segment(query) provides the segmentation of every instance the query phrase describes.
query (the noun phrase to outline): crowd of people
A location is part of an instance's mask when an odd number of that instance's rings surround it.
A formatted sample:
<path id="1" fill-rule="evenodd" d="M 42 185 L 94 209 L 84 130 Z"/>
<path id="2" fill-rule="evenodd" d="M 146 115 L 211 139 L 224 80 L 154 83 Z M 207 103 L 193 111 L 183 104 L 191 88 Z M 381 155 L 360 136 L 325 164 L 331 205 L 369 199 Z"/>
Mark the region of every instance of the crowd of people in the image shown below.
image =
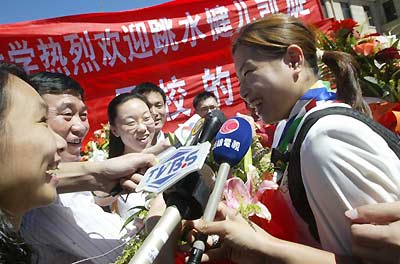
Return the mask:
<path id="1" fill-rule="evenodd" d="M 110 125 L 109 159 L 96 162 L 80 162 L 80 148 L 89 128 L 88 115 L 84 99 L 84 91 L 77 81 L 61 73 L 41 72 L 29 76 L 17 65 L 1 62 L 0 67 L 0 147 L 1 153 L 0 200 L 0 263 L 71 263 L 85 259 L 90 263 L 111 263 L 121 254 L 125 242 L 143 228 L 150 231 L 165 208 L 161 194 L 154 199 L 145 223 L 136 220 L 120 231 L 129 214 L 129 208 L 146 203 L 144 194 L 133 192 L 147 168 L 156 163 L 156 156 L 171 146 L 162 129 L 166 121 L 166 95 L 158 85 L 146 82 L 139 84 L 131 92 L 118 95 L 108 105 L 108 118 Z M 287 160 L 275 179 L 295 220 L 299 241 L 287 241 L 274 237 L 221 203 L 218 216 L 214 222 L 192 221 L 183 224 L 206 234 L 219 236 L 221 242 L 208 248 L 203 257 L 203 261 L 216 261 L 226 258 L 239 263 L 400 263 L 400 160 L 383 138 L 362 122 L 349 116 L 332 115 L 320 118 L 310 129 L 301 145 L 300 154 L 300 167 L 303 186 L 294 183 Z M 256 130 L 260 130 L 259 115 L 265 124 L 279 124 L 271 126 L 265 144 L 285 152 L 289 151 L 303 120 L 312 113 L 332 107 L 353 108 L 369 116 L 368 107 L 362 99 L 356 66 L 349 54 L 331 51 L 322 53 L 316 49 L 315 34 L 300 19 L 277 13 L 253 22 L 243 27 L 233 41 L 232 48 L 236 74 L 240 82 L 240 93 L 254 117 L 248 119 Z M 203 118 L 210 112 L 221 107 L 214 93 L 205 92 L 197 95 L 193 102 L 194 112 Z M 318 78 L 318 59 L 330 67 L 336 78 L 337 93 L 332 93 Z M 173 263 L 178 234 L 171 237 L 156 261 L 160 263 Z M 304 189 L 312 220 L 305 219 L 302 209 L 296 206 L 294 193 L 300 188 Z M 118 196 L 109 194 L 118 189 Z"/>

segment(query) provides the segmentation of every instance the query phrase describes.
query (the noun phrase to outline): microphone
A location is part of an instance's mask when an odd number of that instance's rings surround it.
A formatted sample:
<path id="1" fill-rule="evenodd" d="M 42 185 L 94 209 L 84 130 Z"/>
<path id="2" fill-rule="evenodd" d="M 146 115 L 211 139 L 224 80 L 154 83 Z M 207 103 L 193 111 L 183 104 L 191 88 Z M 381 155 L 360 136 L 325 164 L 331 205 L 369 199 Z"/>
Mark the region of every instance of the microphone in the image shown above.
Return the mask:
<path id="1" fill-rule="evenodd" d="M 164 192 L 163 194 L 167 207 L 164 213 L 129 263 L 130 264 L 148 264 L 153 263 L 162 247 L 167 241 L 175 228 L 182 219 L 197 219 L 201 217 L 209 195 L 210 189 L 202 178 L 199 172 L 192 172 L 169 189 Z M 191 145 L 207 142 L 212 140 L 226 119 L 225 115 L 219 110 L 214 110 L 206 115 L 202 128 L 201 133 L 197 140 L 191 142 Z"/>
<path id="2" fill-rule="evenodd" d="M 174 205 L 179 209 L 181 217 L 186 220 L 191 220 L 200 218 L 202 215 L 207 202 L 207 198 L 209 197 L 210 189 L 202 179 L 200 173 L 196 172 L 193 172 L 181 180 L 172 187 L 163 193 L 164 199 L 168 207 L 169 206 Z M 192 141 L 191 145 L 195 145 L 211 141 L 214 139 L 218 131 L 222 126 L 226 120 L 226 118 L 222 111 L 216 109 L 205 116 L 202 130 L 198 138 L 198 140 Z M 196 130 L 194 133 L 199 134 Z"/>
<path id="3" fill-rule="evenodd" d="M 199 137 L 198 141 L 195 141 L 194 144 L 201 143 L 208 141 L 210 141 L 214 138 L 218 131 L 226 120 L 226 118 L 223 112 L 217 109 L 215 109 L 207 114 L 205 117 L 204 122 L 203 129 L 200 136 Z"/>
<path id="4" fill-rule="evenodd" d="M 215 161 L 220 164 L 214 188 L 208 200 L 207 206 L 204 211 L 203 219 L 208 222 L 214 220 L 218 205 L 221 198 L 224 186 L 231 167 L 239 163 L 243 158 L 251 145 L 252 140 L 251 135 L 252 131 L 251 126 L 246 120 L 240 117 L 235 117 L 228 120 L 223 124 L 216 137 L 213 152 Z M 191 253 L 189 257 L 188 264 L 197 264 L 201 262 L 201 258 L 205 249 L 205 241 L 208 239 L 206 235 L 200 233 L 196 236 L 196 240 L 193 242 Z"/>

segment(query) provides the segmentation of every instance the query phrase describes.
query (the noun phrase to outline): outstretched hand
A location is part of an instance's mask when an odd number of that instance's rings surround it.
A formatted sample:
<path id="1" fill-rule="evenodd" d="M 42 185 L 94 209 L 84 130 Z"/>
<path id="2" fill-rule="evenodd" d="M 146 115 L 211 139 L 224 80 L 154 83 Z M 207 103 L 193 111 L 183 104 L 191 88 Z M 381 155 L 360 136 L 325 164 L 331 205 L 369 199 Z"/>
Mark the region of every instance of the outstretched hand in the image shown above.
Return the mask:
<path id="1" fill-rule="evenodd" d="M 197 231 L 210 235 L 214 234 L 219 235 L 221 242 L 221 247 L 208 250 L 204 254 L 201 261 L 214 261 L 222 259 L 229 259 L 238 264 L 255 263 L 266 263 L 265 257 L 262 252 L 263 247 L 268 247 L 268 242 L 275 239 L 255 224 L 247 221 L 234 211 L 220 202 L 217 214 L 217 219 L 222 219 L 219 221 L 211 222 L 207 223 L 202 220 L 197 220 L 192 222 L 193 226 Z"/>
<path id="2" fill-rule="evenodd" d="M 143 175 L 148 168 L 156 164 L 156 160 L 154 154 L 135 153 L 131 153 L 104 161 L 102 165 L 102 169 L 100 173 L 96 175 L 96 179 L 101 186 L 101 190 L 109 191 L 119 183 L 125 191 L 134 191 L 137 185 L 140 181 Z"/>
<path id="3" fill-rule="evenodd" d="M 346 212 L 346 216 L 352 220 L 351 230 L 353 238 L 353 254 L 363 259 L 377 263 L 400 264 L 400 202 L 395 202 L 393 203 L 382 203 L 362 206 Z"/>

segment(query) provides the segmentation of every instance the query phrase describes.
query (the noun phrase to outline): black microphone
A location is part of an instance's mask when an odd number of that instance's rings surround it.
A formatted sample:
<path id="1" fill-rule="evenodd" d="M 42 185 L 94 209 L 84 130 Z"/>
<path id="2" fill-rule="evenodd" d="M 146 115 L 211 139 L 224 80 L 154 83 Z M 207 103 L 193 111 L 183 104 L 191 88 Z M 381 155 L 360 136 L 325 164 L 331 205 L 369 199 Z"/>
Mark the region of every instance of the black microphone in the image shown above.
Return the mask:
<path id="1" fill-rule="evenodd" d="M 231 167 L 239 163 L 243 158 L 251 145 L 252 140 L 251 135 L 252 131 L 251 126 L 246 120 L 240 117 L 235 117 L 228 120 L 224 123 L 216 137 L 213 152 L 215 161 L 220 164 L 214 187 L 204 211 L 204 215 L 203 217 L 204 221 L 213 221 L 222 195 L 223 189 L 225 183 Z M 205 241 L 208 239 L 206 235 L 199 233 L 196 237 L 196 241 L 193 243 L 191 253 L 189 257 L 188 264 L 197 264 L 201 262 L 201 258 L 205 249 Z"/>
<path id="2" fill-rule="evenodd" d="M 201 218 L 210 193 L 210 189 L 202 178 L 199 172 L 194 172 L 185 177 L 163 193 L 164 199 L 167 205 L 166 210 L 144 242 L 129 263 L 132 264 L 149 264 L 153 262 L 161 249 L 168 239 L 171 234 L 182 218 L 191 220 Z M 206 115 L 201 133 L 198 142 L 192 142 L 192 144 L 202 143 L 213 140 L 216 134 L 226 119 L 225 115 L 219 110 L 214 110 Z"/>
<path id="3" fill-rule="evenodd" d="M 179 182 L 163 193 L 164 199 L 167 205 L 167 206 L 174 205 L 178 208 L 183 219 L 188 220 L 198 219 L 202 216 L 211 190 L 204 182 L 199 172 L 195 172 L 190 174 L 181 180 Z M 212 141 L 215 137 L 218 131 L 222 126 L 226 120 L 226 118 L 222 111 L 216 109 L 205 116 L 202 130 L 200 135 L 196 141 L 192 142 L 192 145 L 197 145 L 198 143 L 202 143 Z"/>
<path id="4" fill-rule="evenodd" d="M 213 140 L 216 135 L 218 131 L 226 120 L 226 118 L 223 112 L 217 109 L 215 109 L 207 114 L 205 117 L 204 121 L 203 128 L 199 137 L 198 140 L 193 142 L 193 145 L 204 142 Z"/>

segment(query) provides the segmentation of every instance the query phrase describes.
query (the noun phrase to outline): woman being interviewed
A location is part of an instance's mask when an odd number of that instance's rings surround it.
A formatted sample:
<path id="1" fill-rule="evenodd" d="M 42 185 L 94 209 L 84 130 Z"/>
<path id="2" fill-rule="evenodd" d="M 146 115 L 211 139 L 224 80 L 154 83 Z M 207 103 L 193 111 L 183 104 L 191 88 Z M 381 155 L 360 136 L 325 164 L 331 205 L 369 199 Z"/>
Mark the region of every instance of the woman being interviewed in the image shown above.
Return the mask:
<path id="1" fill-rule="evenodd" d="M 18 233 L 23 215 L 29 210 L 36 207 L 47 205 L 56 199 L 57 178 L 49 171 L 56 169 L 60 161 L 59 153 L 66 147 L 66 142 L 49 128 L 47 124 L 47 106 L 36 91 L 29 85 L 26 75 L 23 70 L 12 64 L 0 63 L 0 152 L 0 263 L 31 263 L 29 250 L 20 239 Z"/>
<path id="2" fill-rule="evenodd" d="M 210 251 L 207 257 L 213 259 L 226 255 L 237 263 L 248 263 L 249 256 L 255 254 L 259 257 L 251 258 L 253 263 L 336 263 L 336 261 L 346 261 L 329 252 L 339 255 L 351 255 L 351 243 L 350 224 L 344 215 L 345 211 L 361 205 L 382 202 L 391 202 L 400 199 L 400 162 L 396 155 L 388 146 L 384 139 L 374 132 L 369 126 L 354 118 L 342 115 L 329 115 L 321 118 L 311 127 L 302 144 L 300 152 L 301 173 L 308 201 L 315 218 L 319 240 L 314 239 L 306 224 L 296 212 L 296 216 L 302 245 L 288 242 L 273 237 L 256 226 L 252 228 L 242 219 L 223 208 L 226 218 L 221 222 L 208 223 L 198 222 L 194 224 L 196 228 L 208 234 L 213 233 L 221 235 L 227 243 L 223 243 L 222 248 Z M 325 52 L 321 59 L 335 74 L 337 91 L 336 95 L 330 92 L 318 78 L 317 55 L 315 35 L 301 20 L 284 14 L 274 14 L 247 25 L 240 32 L 233 45 L 233 54 L 236 73 L 239 79 L 241 96 L 259 113 L 265 123 L 272 123 L 287 119 L 286 127 L 279 137 L 278 149 L 285 151 L 289 150 L 304 117 L 312 112 L 331 106 L 351 107 L 368 113 L 368 108 L 363 101 L 358 80 L 357 69 L 350 55 L 342 52 Z M 280 189 L 292 207 L 290 192 L 297 186 L 288 186 L 287 169 L 282 175 Z M 327 251 L 319 250 L 309 246 L 321 248 Z"/>

